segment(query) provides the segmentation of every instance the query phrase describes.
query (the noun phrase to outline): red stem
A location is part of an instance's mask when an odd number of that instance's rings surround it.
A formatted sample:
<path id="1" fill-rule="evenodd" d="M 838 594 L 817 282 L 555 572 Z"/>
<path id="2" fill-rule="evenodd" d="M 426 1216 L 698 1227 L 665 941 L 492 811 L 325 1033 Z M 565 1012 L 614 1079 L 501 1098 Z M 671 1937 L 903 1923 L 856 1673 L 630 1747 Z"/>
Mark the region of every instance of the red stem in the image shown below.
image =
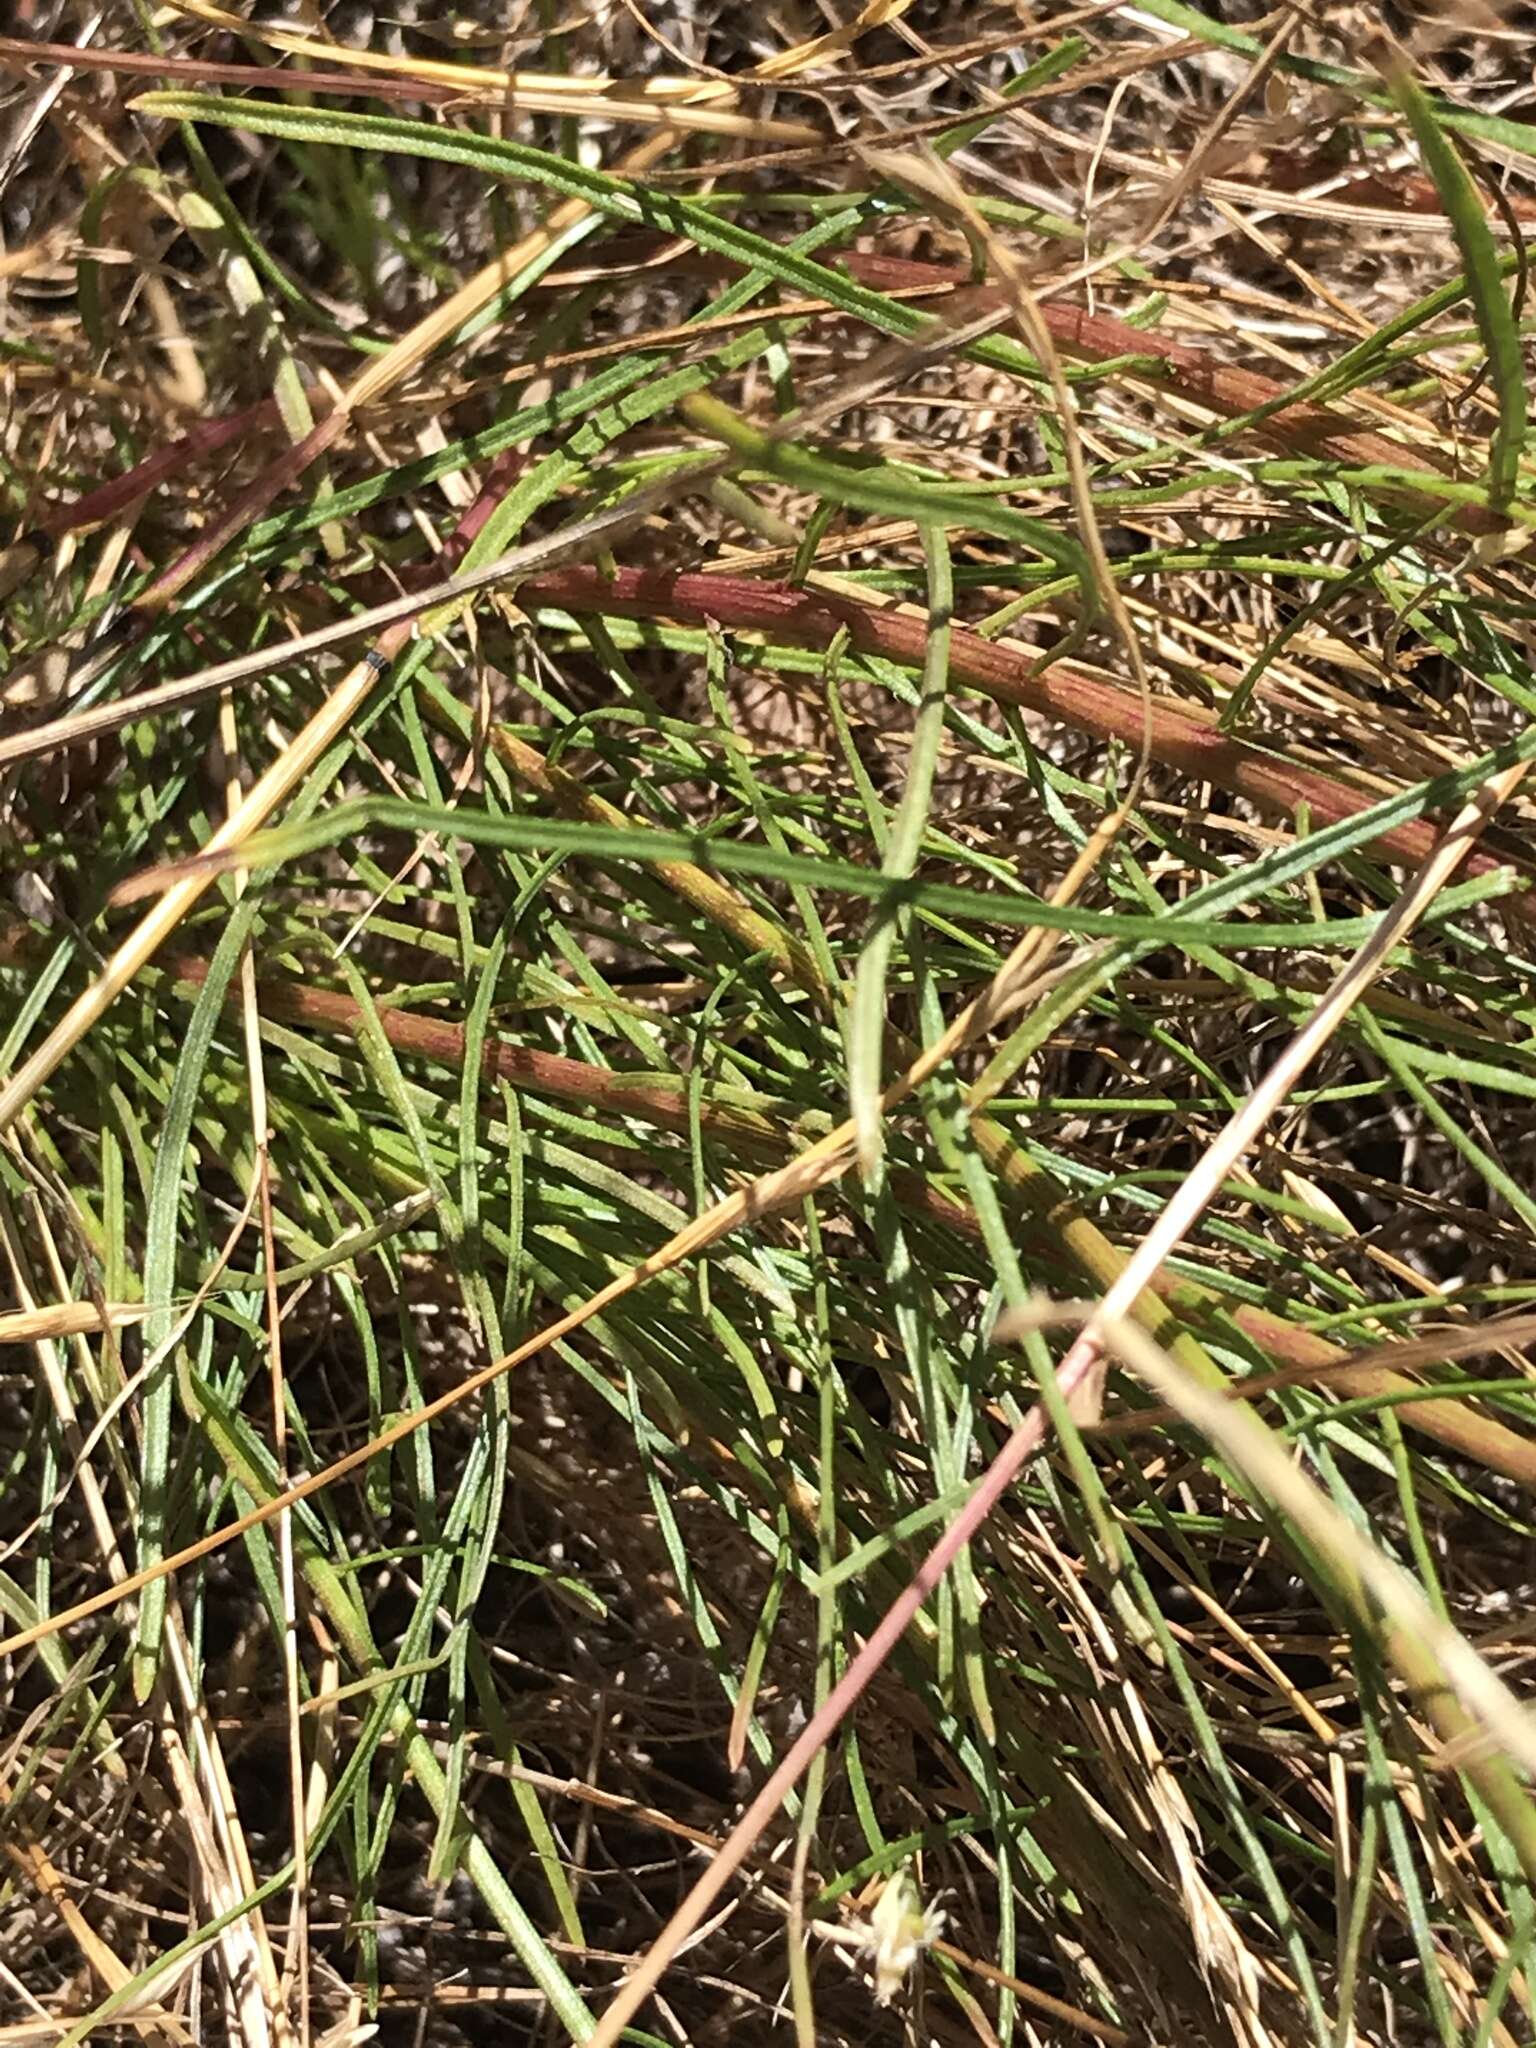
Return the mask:
<path id="1" fill-rule="evenodd" d="M 261 473 L 240 491 L 233 502 L 192 545 L 155 579 L 134 605 L 134 616 L 144 619 L 164 609 L 231 541 L 253 523 L 288 485 L 300 478 L 315 461 L 339 440 L 351 424 L 351 415 L 343 406 L 324 417 L 299 440 L 288 445 Z"/>
<path id="2" fill-rule="evenodd" d="M 275 400 L 268 398 L 225 415 L 201 421 L 126 472 L 75 500 L 49 504 L 38 521 L 39 530 L 51 536 L 102 524 L 154 490 L 195 461 L 216 454 L 232 442 L 276 424 L 280 418 Z"/>
<path id="3" fill-rule="evenodd" d="M 854 648 L 918 669 L 925 656 L 926 628 L 924 620 L 841 596 L 728 575 L 579 567 L 535 575 L 521 585 L 521 598 L 582 613 L 602 613 L 756 631 L 799 645 L 827 649 L 841 630 Z M 1150 708 L 1151 748 L 1156 761 L 1289 817 L 1305 802 L 1317 827 L 1351 819 L 1378 800 L 1315 768 L 1289 761 L 1219 730 L 1201 709 L 1165 698 L 1154 698 Z M 1148 714 L 1138 693 L 1061 663 L 1041 674 L 1024 654 L 957 626 L 951 630 L 951 677 L 997 700 L 1041 714 L 1103 739 L 1140 747 Z M 1404 865 L 1418 866 L 1438 842 L 1435 826 L 1420 819 L 1394 827 L 1371 843 L 1378 853 Z M 1479 853 L 1466 863 L 1474 871 L 1491 872 L 1507 862 Z"/>
<path id="4" fill-rule="evenodd" d="M 1039 307 L 1054 340 L 1069 357 L 1098 364 L 1130 355 L 1147 362 L 1149 373 L 1199 404 L 1227 418 L 1237 418 L 1285 400 L 1288 387 L 1257 372 L 1219 362 L 1206 352 L 1113 318 L 1047 299 Z M 1440 470 L 1442 466 L 1420 446 L 1410 447 L 1356 424 L 1345 414 L 1307 402 L 1287 403 L 1251 428 L 1255 438 L 1287 456 L 1314 455 L 1356 466 Z M 1001 304 L 1004 294 L 993 286 L 970 287 L 967 272 L 878 253 L 850 252 L 838 260 L 857 280 L 885 291 L 927 285 L 965 287 L 979 309 L 989 296 Z M 1445 507 L 1448 523 L 1474 530 L 1496 530 L 1500 523 L 1485 507 Z M 1425 510 L 1443 502 L 1405 487 L 1388 494 Z"/>

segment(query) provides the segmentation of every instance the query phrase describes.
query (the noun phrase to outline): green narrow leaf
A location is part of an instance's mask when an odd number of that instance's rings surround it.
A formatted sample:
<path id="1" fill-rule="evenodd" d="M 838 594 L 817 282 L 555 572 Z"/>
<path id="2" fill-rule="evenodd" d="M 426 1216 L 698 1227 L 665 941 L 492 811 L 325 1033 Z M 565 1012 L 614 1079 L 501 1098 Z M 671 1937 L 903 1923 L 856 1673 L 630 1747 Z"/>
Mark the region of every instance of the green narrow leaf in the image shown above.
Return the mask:
<path id="1" fill-rule="evenodd" d="M 208 1056 L 227 990 L 260 904 L 255 894 L 241 903 L 226 925 L 190 1017 L 154 1155 L 153 1177 L 149 1193 L 144 1260 L 144 1296 L 149 1312 L 143 1327 L 144 1352 L 151 1365 L 142 1402 L 141 1488 L 137 1529 L 139 1567 L 148 1568 L 164 1554 L 172 1457 L 172 1427 L 175 1405 L 175 1375 L 169 1349 L 176 1332 L 175 1296 L 181 1235 L 181 1204 L 189 1138 Z M 144 1590 L 135 1633 L 133 1680 L 135 1698 L 143 1704 L 156 1682 L 169 1583 L 162 1577 Z"/>
<path id="2" fill-rule="evenodd" d="M 930 808 L 946 705 L 954 595 L 950 552 L 946 532 L 935 524 L 922 529 L 928 580 L 928 622 L 922 690 L 912 734 L 906 783 L 882 860 L 881 873 L 892 880 L 905 880 L 914 873 Z M 861 1166 L 867 1176 L 879 1160 L 883 1142 L 880 1102 L 886 1029 L 886 971 L 892 948 L 905 919 L 894 906 L 879 912 L 856 967 L 848 1027 L 849 1092 Z"/>
<path id="3" fill-rule="evenodd" d="M 713 834 L 610 826 L 545 817 L 500 815 L 466 804 L 446 812 L 393 798 L 363 798 L 337 805 L 323 816 L 253 835 L 245 850 L 252 860 L 274 866 L 362 835 L 370 827 L 460 838 L 475 845 L 647 863 L 684 860 L 727 874 L 750 875 L 872 899 L 888 912 L 906 907 L 969 923 L 1052 930 L 1134 942 L 1167 943 L 1177 922 L 1181 943 L 1254 949 L 1358 946 L 1376 929 L 1380 915 L 1314 921 L 1229 923 L 1198 913 L 1237 896 L 1259 895 L 1285 863 L 1284 855 L 1234 871 L 1229 882 L 1212 884 L 1161 915 L 1088 910 L 1055 904 L 1012 886 L 986 890 L 891 876 L 848 861 L 808 856 Z M 1386 824 L 1417 816 L 1459 789 L 1479 786 L 1492 764 L 1536 755 L 1536 726 L 1476 766 L 1413 787 L 1287 849 L 1306 872 L 1318 865 L 1324 849 L 1358 846 L 1376 837 Z M 1494 872 L 1444 892 L 1430 922 L 1471 904 L 1511 893 L 1521 885 L 1513 873 Z"/>
<path id="4" fill-rule="evenodd" d="M 1526 376 L 1519 329 L 1503 283 L 1499 254 L 1481 200 L 1455 146 L 1446 135 L 1440 113 L 1402 62 L 1394 63 L 1388 73 L 1393 95 L 1409 122 L 1422 157 L 1449 216 L 1466 269 L 1469 292 L 1499 405 L 1499 422 L 1489 452 L 1489 488 L 1494 508 L 1504 510 L 1515 492 L 1527 420 Z"/>

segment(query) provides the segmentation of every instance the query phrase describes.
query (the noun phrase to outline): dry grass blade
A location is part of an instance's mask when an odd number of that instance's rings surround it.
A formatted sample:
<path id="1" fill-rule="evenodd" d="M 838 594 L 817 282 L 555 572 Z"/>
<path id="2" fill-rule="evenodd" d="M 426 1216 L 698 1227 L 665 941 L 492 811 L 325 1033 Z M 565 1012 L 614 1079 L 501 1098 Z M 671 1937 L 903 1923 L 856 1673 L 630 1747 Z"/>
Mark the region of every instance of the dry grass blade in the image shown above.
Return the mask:
<path id="1" fill-rule="evenodd" d="M 27 1344 L 35 1341 L 97 1333 L 104 1329 L 126 1329 L 141 1321 L 146 1312 L 140 1304 L 116 1303 L 99 1306 L 92 1302 L 71 1302 L 0 1314 L 0 1344 Z"/>
<path id="2" fill-rule="evenodd" d="M 1157 1346 L 1147 1333 L 1097 1304 L 1062 1306 L 1046 1302 L 998 1326 L 1000 1340 L 1016 1339 L 1030 1329 L 1058 1320 L 1092 1328 L 1151 1389 L 1218 1448 L 1337 1570 L 1339 1590 L 1348 1598 L 1363 1629 L 1381 1641 L 1447 1744 L 1455 1744 L 1458 1761 L 1471 1770 L 1496 1758 L 1536 1780 L 1536 1715 L 1502 1680 L 1482 1655 L 1432 1607 L 1416 1580 L 1355 1527 L 1252 1412 L 1203 1385 Z M 1528 1870 L 1536 1867 L 1536 1805 L 1527 1786 L 1496 1778 L 1483 1786 Z"/>

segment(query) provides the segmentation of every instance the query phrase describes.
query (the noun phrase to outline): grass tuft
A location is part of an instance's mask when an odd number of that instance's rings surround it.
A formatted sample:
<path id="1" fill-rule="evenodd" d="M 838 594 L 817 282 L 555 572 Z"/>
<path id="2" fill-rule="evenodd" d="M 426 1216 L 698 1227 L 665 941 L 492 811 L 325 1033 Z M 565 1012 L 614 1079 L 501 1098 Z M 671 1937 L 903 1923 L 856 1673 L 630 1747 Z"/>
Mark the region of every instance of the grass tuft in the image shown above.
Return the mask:
<path id="1" fill-rule="evenodd" d="M 0 46 L 0 503 L 0 1663 L 0 2038 L 297 2044 L 752 2040 L 1517 2048 L 1536 2033 L 1536 1731 L 1526 1673 L 1533 1491 L 1536 611 L 1526 236 L 1536 215 L 1536 125 L 1515 14 L 1089 5 L 763 9 L 226 10 L 197 0 L 145 17 L 29 0 Z"/>

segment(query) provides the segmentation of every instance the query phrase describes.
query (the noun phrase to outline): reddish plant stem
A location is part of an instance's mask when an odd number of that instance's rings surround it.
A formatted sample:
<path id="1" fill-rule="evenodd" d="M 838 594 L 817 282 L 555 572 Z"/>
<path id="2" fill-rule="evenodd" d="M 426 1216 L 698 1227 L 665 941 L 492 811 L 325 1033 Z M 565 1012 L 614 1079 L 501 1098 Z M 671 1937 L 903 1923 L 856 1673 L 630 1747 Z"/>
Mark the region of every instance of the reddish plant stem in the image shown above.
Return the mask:
<path id="1" fill-rule="evenodd" d="M 684 1091 L 487 1035 L 481 1046 L 481 1072 L 528 1092 L 685 1134 L 690 1124 Z M 1163 1271 L 1152 1282 L 1153 1290 L 1183 1316 L 1204 1319 L 1223 1314 L 1285 1369 L 1251 1389 L 1239 1384 L 1234 1395 L 1324 1378 L 1348 1361 L 1352 1394 L 1392 1395 L 1414 1384 L 1392 1368 L 1373 1366 L 1280 1316 L 1250 1304 L 1230 1303 L 1203 1284 Z M 1451 1399 L 1407 1405 L 1402 1420 L 1455 1453 L 1536 1488 L 1536 1445 L 1489 1416 Z M 264 1016 L 352 1037 L 364 1023 L 364 1012 L 353 996 L 297 983 L 263 981 L 259 989 Z M 397 1051 L 461 1071 L 468 1051 L 462 1024 L 387 1005 L 376 1011 L 380 1028 Z M 748 1110 L 707 1102 L 701 1106 L 702 1125 L 714 1137 L 765 1165 L 788 1159 L 795 1140 L 786 1128 Z M 972 1210 L 945 1197 L 918 1174 L 901 1174 L 896 1185 L 900 1199 L 949 1231 L 975 1239 L 980 1230 Z M 1062 1239 L 1029 1210 L 1020 1219 L 1040 1252 L 1059 1256 Z M 174 978 L 199 987 L 206 978 L 208 962 L 196 955 L 165 963 Z M 0 960 L 7 958 L 6 931 L 0 926 Z M 241 991 L 232 987 L 227 1001 L 238 1006 Z M 12 936 L 22 945 L 22 927 Z"/>
<path id="2" fill-rule="evenodd" d="M 1326 203 L 1401 212 L 1406 215 L 1444 215 L 1444 198 L 1429 177 L 1403 170 L 1363 168 L 1360 173 L 1326 195 Z M 1265 184 L 1282 193 L 1296 193 L 1330 175 L 1325 152 L 1277 154 L 1265 163 Z M 1510 214 L 1516 219 L 1536 220 L 1536 200 L 1516 192 L 1504 193 Z"/>
<path id="3" fill-rule="evenodd" d="M 1040 308 L 1056 342 L 1074 359 L 1096 364 L 1134 355 L 1181 392 L 1226 418 L 1237 418 L 1284 400 L 1285 386 L 1256 372 L 1218 362 L 1204 351 L 1077 307 L 1046 301 Z M 1323 455 L 1356 467 L 1382 466 L 1440 468 L 1431 456 L 1363 428 L 1338 411 L 1307 403 L 1292 403 L 1254 425 L 1254 437 L 1283 455 Z M 189 461 L 254 428 L 276 422 L 276 408 L 266 400 L 262 405 L 204 423 L 100 490 L 70 504 L 51 507 L 39 526 L 54 534 L 96 523 L 166 480 Z M 1002 296 L 992 287 L 973 285 L 964 271 L 875 252 L 854 251 L 838 259 L 852 277 L 885 291 L 931 290 L 937 296 L 962 287 L 979 305 Z M 1489 530 L 1496 524 L 1491 514 L 1478 507 L 1445 507 L 1447 522 L 1471 530 Z M 1430 509 L 1430 501 L 1406 488 L 1395 495 L 1423 510 Z M 541 281 L 545 288 L 558 284 L 557 272 Z"/>
<path id="4" fill-rule="evenodd" d="M 227 414 L 199 422 L 124 473 L 79 498 L 65 503 L 49 503 L 38 520 L 38 531 L 51 537 L 104 523 L 199 460 L 212 456 L 233 442 L 277 424 L 280 418 L 275 400 L 268 398 Z"/>
<path id="5" fill-rule="evenodd" d="M 37 532 L 52 538 L 101 524 L 172 479 L 194 463 L 213 455 L 235 441 L 281 424 L 276 400 L 268 398 L 224 415 L 203 420 L 118 477 L 77 499 L 49 504 L 37 521 Z M 478 505 L 496 488 L 495 481 L 509 459 L 520 465 L 522 458 L 506 450 L 494 463 Z M 466 524 L 461 521 L 434 568 L 448 559 Z M 491 509 L 487 504 L 459 550 L 479 531 Z"/>
<path id="6" fill-rule="evenodd" d="M 919 669 L 925 656 L 926 621 L 846 597 L 729 575 L 578 567 L 534 575 L 521 586 L 521 601 L 556 606 L 579 613 L 602 613 L 756 631 L 802 646 L 827 649 L 842 631 L 855 649 Z M 1159 697 L 1151 703 L 1151 747 L 1155 760 L 1290 818 L 1304 802 L 1316 826 L 1338 823 L 1358 815 L 1378 799 L 1310 766 L 1291 762 L 1222 731 L 1198 708 Z M 1060 663 L 1041 674 L 1022 653 L 957 626 L 952 628 L 950 676 L 1001 702 L 1028 709 L 1104 740 L 1140 747 L 1146 715 L 1139 693 Z M 1434 825 L 1420 819 L 1393 827 L 1371 843 L 1378 854 L 1405 865 L 1422 863 L 1438 840 Z M 1502 862 L 1482 853 L 1466 863 L 1472 871 L 1491 872 Z"/>
<path id="7" fill-rule="evenodd" d="M 1321 456 L 1355 467 L 1442 468 L 1432 455 L 1361 427 L 1341 412 L 1307 402 L 1285 403 L 1286 386 L 1258 372 L 1218 362 L 1208 353 L 1102 314 L 1091 314 L 1077 306 L 1046 300 L 1039 307 L 1053 338 L 1069 357 L 1094 364 L 1131 356 L 1142 359 L 1153 374 L 1199 404 L 1227 418 L 1237 418 L 1269 406 L 1282 405 L 1251 428 L 1254 438 L 1288 456 Z M 972 286 L 964 271 L 876 253 L 851 251 L 840 258 L 842 267 L 861 282 L 885 291 L 924 285 L 963 287 L 979 306 L 990 296 L 1002 304 L 1003 294 L 992 286 Z M 1445 507 L 1448 523 L 1475 530 L 1492 530 L 1500 524 L 1484 507 Z M 1440 502 L 1406 488 L 1387 494 L 1425 510 Z"/>
<path id="8" fill-rule="evenodd" d="M 487 1035 L 481 1046 L 481 1072 L 532 1093 L 686 1134 L 690 1120 L 682 1090 Z M 1294 1323 L 1252 1304 L 1232 1303 L 1197 1281 L 1161 1271 L 1151 1288 L 1182 1316 L 1199 1320 L 1222 1313 L 1284 1368 L 1247 1392 L 1324 1378 L 1348 1362 L 1352 1392 L 1390 1395 L 1412 1384 L 1390 1367 L 1374 1367 Z M 1403 1422 L 1466 1458 L 1536 1489 L 1536 1445 L 1492 1417 L 1449 1399 L 1411 1404 L 1401 1410 Z M 261 982 L 260 1007 L 267 1017 L 339 1035 L 354 1036 L 365 1019 L 359 1002 L 345 993 L 291 982 Z M 454 1021 L 385 1005 L 376 1011 L 381 1030 L 398 1052 L 460 1071 L 466 1058 L 466 1030 Z M 748 1110 L 706 1102 L 701 1108 L 704 1129 L 764 1165 L 787 1159 L 794 1134 Z M 945 1229 L 975 1239 L 980 1229 L 972 1210 L 943 1195 L 917 1174 L 903 1174 L 897 1188 L 900 1199 Z M 22 966 L 36 950 L 36 935 L 19 919 L 0 916 L 0 966 Z M 177 956 L 164 964 L 172 979 L 197 987 L 205 981 L 209 963 L 200 956 Z M 1059 1255 L 1062 1239 L 1026 1210 L 1021 1221 L 1042 1252 Z M 237 987 L 226 998 L 233 1007 L 242 999 Z"/>
<path id="9" fill-rule="evenodd" d="M 421 571 L 420 580 L 423 585 L 429 584 L 443 572 L 456 570 L 500 503 L 527 465 L 528 457 L 524 449 L 513 447 L 504 450 L 495 458 L 478 495 L 460 516 L 438 556 Z"/>
<path id="10" fill-rule="evenodd" d="M 618 1116 L 631 1116 L 671 1131 L 685 1134 L 690 1126 L 688 1106 L 682 1087 L 672 1090 L 647 1077 L 628 1076 L 541 1049 L 521 1046 L 488 1034 L 480 1051 L 483 1075 L 541 1095 Z M 354 998 L 342 992 L 291 983 L 265 981 L 260 984 L 260 1007 L 266 1016 L 328 1032 L 353 1036 L 364 1024 L 365 1012 Z M 378 1027 L 399 1052 L 461 1069 L 467 1052 L 463 1025 L 384 1004 L 377 1010 Z M 705 1127 L 717 1135 L 780 1158 L 786 1149 L 783 1136 L 772 1124 L 750 1112 L 713 1104 L 705 1108 Z M 164 964 L 176 979 L 199 987 L 207 977 L 208 961 L 198 956 L 179 956 Z"/>
<path id="11" fill-rule="evenodd" d="M 271 503 L 340 440 L 352 425 L 352 415 L 343 405 L 320 420 L 302 438 L 286 446 L 187 549 L 155 579 L 134 604 L 132 617 L 141 622 L 164 610 L 195 577 L 222 552 L 226 545 L 262 515 Z"/>

